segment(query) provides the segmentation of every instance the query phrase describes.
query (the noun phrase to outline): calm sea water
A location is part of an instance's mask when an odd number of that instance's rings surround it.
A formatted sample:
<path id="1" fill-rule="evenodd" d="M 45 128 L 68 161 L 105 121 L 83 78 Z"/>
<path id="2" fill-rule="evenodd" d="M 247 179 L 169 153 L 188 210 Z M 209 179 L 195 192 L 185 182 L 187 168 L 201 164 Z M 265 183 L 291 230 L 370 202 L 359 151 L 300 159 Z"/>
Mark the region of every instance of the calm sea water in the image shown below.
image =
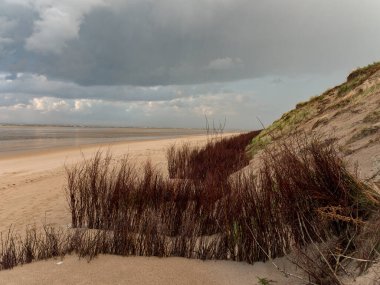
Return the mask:
<path id="1" fill-rule="evenodd" d="M 199 134 L 205 133 L 201 130 L 187 129 L 160 129 L 138 128 L 105 128 L 83 127 L 70 127 L 48 126 L 0 126 L 0 157 L 5 155 L 29 151 L 50 149 L 60 147 L 78 146 L 90 144 L 103 143 L 109 143 L 121 141 L 144 140 L 176 137 L 184 135 Z"/>

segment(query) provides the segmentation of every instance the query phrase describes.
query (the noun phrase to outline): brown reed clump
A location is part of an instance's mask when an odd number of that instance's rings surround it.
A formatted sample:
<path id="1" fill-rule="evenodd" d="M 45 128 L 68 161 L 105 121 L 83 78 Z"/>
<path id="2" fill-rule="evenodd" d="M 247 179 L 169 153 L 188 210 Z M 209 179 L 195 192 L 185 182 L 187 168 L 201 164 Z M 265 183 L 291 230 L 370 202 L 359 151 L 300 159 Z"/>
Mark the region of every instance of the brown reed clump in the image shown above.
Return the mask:
<path id="1" fill-rule="evenodd" d="M 266 258 L 261 256 L 260 250 L 250 249 L 258 254 L 254 257 L 241 257 L 236 252 L 248 254 L 249 250 L 245 248 L 240 250 L 238 244 L 244 235 L 245 240 L 239 245 L 252 244 L 251 233 L 261 232 L 257 236 L 260 245 L 267 249 L 271 256 L 278 256 L 288 251 L 293 240 L 300 246 L 327 234 L 342 232 L 354 221 L 365 220 L 369 214 L 369 207 L 373 207 L 364 194 L 369 189 L 348 172 L 344 163 L 340 158 L 331 142 L 326 143 L 316 140 L 302 140 L 298 139 L 289 144 L 280 144 L 266 151 L 263 160 L 263 166 L 257 179 L 253 174 L 235 176 L 235 180 L 227 180 L 228 175 L 221 177 L 210 173 L 197 179 L 167 180 L 148 163 L 144 169 L 144 174 L 140 179 L 125 159 L 119 169 L 110 171 L 111 175 L 105 175 L 102 171 L 92 172 L 91 166 L 83 173 L 74 168 L 76 176 L 69 172 L 69 177 L 76 177 L 78 188 L 73 188 L 72 192 L 84 191 L 81 197 L 93 193 L 85 187 L 80 187 L 84 177 L 103 189 L 95 190 L 96 198 L 105 203 L 100 209 L 105 208 L 103 216 L 94 211 L 86 209 L 79 221 L 85 221 L 84 226 L 92 228 L 93 220 L 98 220 L 96 228 L 111 228 L 112 221 L 119 217 L 129 217 L 128 230 L 134 232 L 141 232 L 140 220 L 145 218 L 147 210 L 156 212 L 157 235 L 173 236 L 184 235 L 192 235 L 197 237 L 205 235 L 220 235 L 222 239 L 227 240 L 228 258 L 251 262 Z M 325 212 L 333 208 L 340 209 L 340 215 Z M 106 156 L 104 168 L 109 169 L 110 158 Z M 91 165 L 99 165 L 99 153 Z M 115 183 L 105 182 L 104 177 L 113 178 Z M 192 216 L 192 223 L 188 223 L 183 217 Z M 171 153 L 184 153 L 171 147 Z M 230 173 L 234 168 L 234 164 L 230 164 Z M 94 217 L 87 217 L 88 213 L 94 213 Z M 191 153 L 187 145 L 185 153 Z M 83 201 L 93 201 L 92 197 Z M 112 187 L 103 187 L 103 183 Z M 305 227 L 309 232 L 306 236 Z M 239 144 L 238 149 L 244 148 Z"/>
<path id="2" fill-rule="evenodd" d="M 231 174 L 248 165 L 249 159 L 246 150 L 247 145 L 261 132 L 259 131 L 254 131 L 229 138 L 223 138 L 219 140 L 211 140 L 203 147 L 195 147 L 191 148 L 187 143 L 178 148 L 173 145 L 167 150 L 168 170 L 170 178 L 191 179 L 203 180 L 209 177 L 216 177 L 213 179 L 224 179 Z"/>
<path id="3" fill-rule="evenodd" d="M 282 223 L 287 225 L 298 253 L 295 263 L 305 270 L 312 280 L 318 284 L 341 284 L 338 277 L 342 272 L 346 274 L 346 268 L 354 259 L 362 264 L 363 259 L 357 259 L 357 253 L 362 251 L 363 246 L 358 243 L 358 237 L 368 232 L 368 223 L 370 219 L 379 209 L 379 198 L 377 194 L 355 176 L 348 172 L 346 165 L 339 155 L 333 142 L 331 141 L 324 142 L 315 138 L 309 139 L 299 138 L 279 144 L 266 151 L 260 176 L 261 189 L 265 192 L 271 192 L 271 202 L 283 218 Z M 380 245 L 380 241 L 377 237 L 372 244 L 371 258 L 373 258 L 374 247 Z"/>
<path id="4" fill-rule="evenodd" d="M 72 219 L 72 229 L 65 231 L 48 227 L 41 231 L 29 229 L 22 239 L 11 231 L 2 240 L 0 251 L 0 269 L 11 268 L 16 265 L 72 253 L 90 259 L 99 254 L 107 254 L 149 256 L 175 256 L 204 259 L 222 259 L 248 262 L 263 261 L 284 255 L 295 249 L 298 254 L 295 261 L 317 284 L 340 284 L 338 276 L 349 262 L 344 256 L 355 257 L 359 251 L 362 258 L 375 259 L 376 247 L 380 245 L 380 238 L 374 238 L 370 244 L 362 242 L 372 233 L 368 230 L 368 224 L 377 208 L 379 200 L 369 187 L 348 172 L 332 141 L 323 142 L 317 139 L 298 138 L 286 143 L 278 143 L 265 151 L 262 160 L 262 167 L 257 175 L 247 172 L 228 177 L 241 166 L 241 151 L 249 136 L 238 140 L 235 152 L 233 141 L 224 141 L 196 151 L 196 155 L 186 146 L 179 150 L 172 147 L 168 153 L 169 165 L 176 165 L 172 173 L 184 179 L 169 179 L 156 170 L 148 160 L 142 169 L 142 176 L 127 156 L 117 161 L 108 153 L 99 152 L 92 158 L 67 170 L 67 198 Z M 215 159 L 210 165 L 216 165 L 221 158 L 230 159 L 232 153 L 239 154 L 236 160 L 221 164 L 228 169 L 219 167 L 206 169 L 203 163 L 197 168 L 187 166 L 203 158 L 207 160 Z M 217 155 L 211 155 L 223 150 L 227 152 Z M 173 163 L 182 163 L 186 160 L 185 167 Z M 320 276 L 329 276 L 325 280 Z"/>
<path id="5" fill-rule="evenodd" d="M 326 229 L 337 235 L 348 228 L 352 223 L 367 220 L 371 211 L 376 208 L 376 202 L 370 200 L 366 195 L 369 190 L 368 186 L 353 175 L 349 173 L 344 162 L 340 157 L 332 142 L 327 143 L 314 139 L 308 140 L 298 139 L 291 142 L 279 144 L 274 148 L 267 151 L 264 157 L 264 165 L 260 174 L 261 187 L 267 191 L 275 191 L 278 201 L 278 209 L 286 219 L 285 223 L 290 226 L 297 243 L 301 244 L 308 240 L 303 228 L 314 229 L 318 232 L 310 232 L 311 237 L 316 235 L 323 236 Z M 321 218 L 326 221 L 328 225 L 321 223 Z M 335 210 L 335 215 L 332 209 L 339 210 L 339 215 Z"/>

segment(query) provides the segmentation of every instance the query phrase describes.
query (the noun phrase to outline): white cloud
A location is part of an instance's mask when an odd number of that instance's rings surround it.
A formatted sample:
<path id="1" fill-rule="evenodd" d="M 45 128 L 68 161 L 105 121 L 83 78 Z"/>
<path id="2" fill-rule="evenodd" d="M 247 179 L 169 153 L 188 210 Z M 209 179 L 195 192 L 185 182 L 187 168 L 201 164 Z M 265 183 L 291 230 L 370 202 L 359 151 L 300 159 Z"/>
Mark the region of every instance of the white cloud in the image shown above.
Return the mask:
<path id="1" fill-rule="evenodd" d="M 6 81 L 8 76 L 11 74 L 7 73 L 1 73 L 0 71 L 0 84 L 4 81 Z"/>
<path id="2" fill-rule="evenodd" d="M 14 110 L 12 111 L 17 110 L 21 110 L 28 109 L 28 105 L 24 104 L 16 104 L 14 105 L 9 107 L 9 110 Z"/>
<path id="3" fill-rule="evenodd" d="M 30 6 L 36 10 L 39 15 L 39 19 L 34 22 L 33 34 L 28 38 L 26 40 L 25 46 L 27 50 L 44 53 L 52 53 L 59 54 L 67 45 L 68 41 L 78 38 L 81 25 L 85 15 L 90 12 L 93 8 L 106 5 L 102 0 L 83 0 L 79 1 L 67 0 L 62 1 L 48 0 L 39 0 L 35 1 L 18 1 L 22 4 Z"/>
<path id="4" fill-rule="evenodd" d="M 45 52 L 60 53 L 65 46 L 67 41 L 78 37 L 80 21 L 75 16 L 71 15 L 66 12 L 54 7 L 44 10 L 41 14 L 42 20 L 39 20 L 34 23 L 34 34 L 26 40 L 26 48 L 32 51 Z"/>
<path id="5" fill-rule="evenodd" d="M 208 66 L 207 64 L 207 69 L 214 70 L 227 70 L 241 66 L 242 66 L 242 60 L 239 58 L 234 58 L 226 57 L 224 58 L 218 58 L 209 62 Z"/>
<path id="6" fill-rule="evenodd" d="M 46 101 L 42 98 L 34 98 L 32 101 L 32 103 L 30 107 L 34 109 L 35 110 L 44 111 L 46 107 L 45 102 Z"/>
<path id="7" fill-rule="evenodd" d="M 74 103 L 74 110 L 77 111 L 83 111 L 92 107 L 92 101 L 94 100 L 81 99 L 79 100 L 75 100 Z"/>
<path id="8" fill-rule="evenodd" d="M 22 107 L 23 106 L 24 106 L 28 109 L 32 109 L 32 110 L 44 112 L 61 111 L 68 111 L 70 108 L 69 104 L 64 100 L 59 99 L 50 97 L 43 97 L 39 98 L 33 98 L 30 103 L 29 105 L 19 104 L 18 105 Z"/>
<path id="9" fill-rule="evenodd" d="M 158 127 L 162 126 L 179 127 L 204 127 L 204 115 L 207 115 L 211 123 L 214 119 L 216 123 L 224 120 L 224 116 L 227 116 L 228 120 L 236 120 L 237 115 L 235 111 L 236 107 L 234 104 L 236 94 L 228 93 L 223 93 L 219 94 L 201 94 L 194 96 L 173 99 L 166 101 L 145 101 L 123 102 L 116 102 L 94 99 L 61 99 L 50 97 L 38 97 L 33 98 L 26 103 L 18 103 L 8 106 L 0 106 L 0 111 L 3 122 L 24 123 L 22 122 L 44 123 L 44 122 L 74 124 L 80 123 L 85 124 L 125 126 L 153 126 Z M 248 101 L 244 103 L 251 113 L 254 106 Z M 243 112 L 247 114 L 246 109 Z"/>

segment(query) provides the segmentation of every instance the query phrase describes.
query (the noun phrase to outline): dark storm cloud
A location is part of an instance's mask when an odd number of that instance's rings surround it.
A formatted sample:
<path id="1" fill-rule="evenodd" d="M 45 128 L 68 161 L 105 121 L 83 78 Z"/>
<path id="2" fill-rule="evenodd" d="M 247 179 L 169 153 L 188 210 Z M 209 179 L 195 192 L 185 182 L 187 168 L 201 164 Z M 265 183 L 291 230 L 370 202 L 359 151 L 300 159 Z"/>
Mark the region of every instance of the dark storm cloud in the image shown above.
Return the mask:
<path id="1" fill-rule="evenodd" d="M 342 81 L 350 70 L 380 59 L 380 16 L 380 0 L 158 0 L 0 0 L 0 122 L 17 123 L 72 123 L 147 126 L 202 127 L 205 115 L 218 120 L 228 117 L 228 127 L 253 129 L 261 127 L 256 116 L 267 125 L 301 100 L 305 100 Z"/>
<path id="2" fill-rule="evenodd" d="M 0 58 L 0 69 L 4 71 L 37 73 L 85 85 L 142 85 L 193 84 L 216 81 L 220 82 L 275 74 L 284 75 L 325 72 L 331 70 L 346 69 L 367 63 L 379 57 L 380 39 L 377 35 L 380 28 L 379 18 L 380 2 L 376 0 L 325 0 L 321 1 L 287 0 L 254 1 L 250 0 L 199 0 L 195 1 L 175 0 L 103 1 L 60 1 L 56 8 L 54 1 L 45 7 L 44 3 L 50 1 L 33 1 L 40 5 L 21 0 L 13 2 L 0 2 L 2 16 L 17 20 L 17 38 L 14 42 L 3 47 L 8 53 Z"/>

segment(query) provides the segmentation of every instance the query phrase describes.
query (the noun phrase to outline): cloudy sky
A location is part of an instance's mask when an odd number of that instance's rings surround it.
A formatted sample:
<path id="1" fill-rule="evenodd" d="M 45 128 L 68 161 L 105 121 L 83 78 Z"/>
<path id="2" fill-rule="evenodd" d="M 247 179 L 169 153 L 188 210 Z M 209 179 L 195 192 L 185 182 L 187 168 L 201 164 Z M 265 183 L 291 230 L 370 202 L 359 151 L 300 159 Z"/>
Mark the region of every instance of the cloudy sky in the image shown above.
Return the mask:
<path id="1" fill-rule="evenodd" d="M 133 126 L 204 127 L 204 114 L 218 122 L 226 117 L 228 128 L 253 129 L 260 126 L 257 117 L 267 125 L 299 102 L 341 82 L 352 69 L 380 60 L 380 0 L 119 0 L 0 0 L 0 123 L 35 123 Z"/>

